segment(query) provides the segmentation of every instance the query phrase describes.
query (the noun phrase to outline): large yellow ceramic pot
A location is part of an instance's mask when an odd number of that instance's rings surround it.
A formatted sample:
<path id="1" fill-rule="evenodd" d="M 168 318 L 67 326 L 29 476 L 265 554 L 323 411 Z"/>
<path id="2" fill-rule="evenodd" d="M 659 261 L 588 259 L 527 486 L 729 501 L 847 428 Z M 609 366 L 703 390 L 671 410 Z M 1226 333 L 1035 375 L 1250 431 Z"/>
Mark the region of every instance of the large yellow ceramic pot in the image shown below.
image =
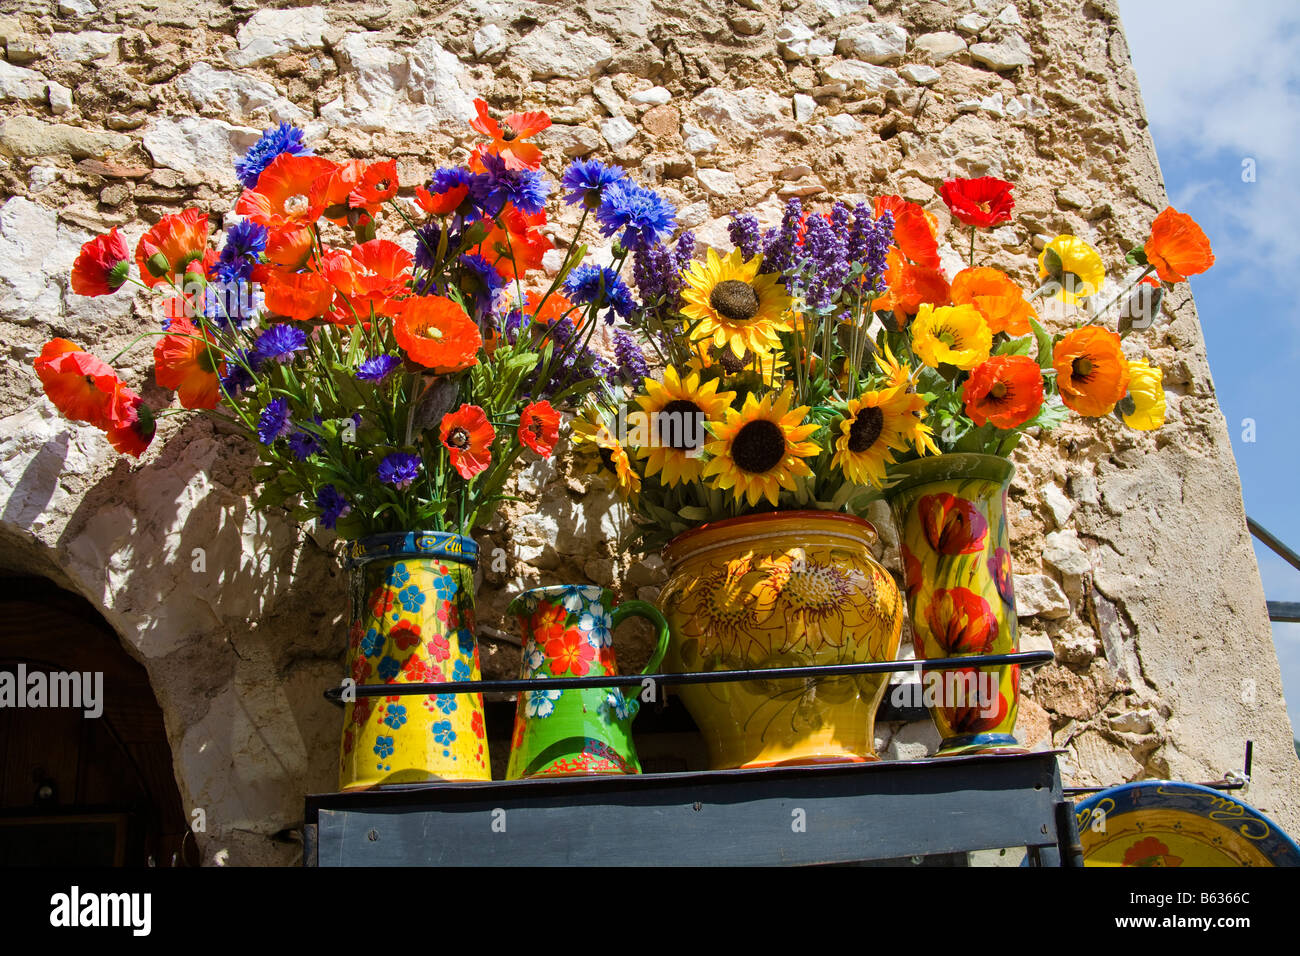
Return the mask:
<path id="1" fill-rule="evenodd" d="M 815 511 L 784 511 L 708 523 L 676 537 L 663 551 L 671 575 L 658 600 L 672 630 L 665 669 L 672 672 L 771 668 L 894 660 L 899 648 L 903 609 L 898 587 L 868 551 L 877 534 L 869 522 L 847 515 Z M 676 689 L 704 736 L 713 769 L 865 761 L 874 760 L 874 715 L 889 680 L 888 674 L 683 685 Z"/>

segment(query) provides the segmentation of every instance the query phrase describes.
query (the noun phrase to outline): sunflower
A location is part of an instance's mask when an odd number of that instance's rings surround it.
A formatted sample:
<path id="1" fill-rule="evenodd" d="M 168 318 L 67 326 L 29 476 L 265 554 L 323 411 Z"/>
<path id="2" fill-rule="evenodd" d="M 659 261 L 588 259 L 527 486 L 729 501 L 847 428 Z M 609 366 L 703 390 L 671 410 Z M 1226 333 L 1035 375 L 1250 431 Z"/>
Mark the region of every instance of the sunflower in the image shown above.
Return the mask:
<path id="1" fill-rule="evenodd" d="M 609 490 L 616 493 L 625 501 L 634 500 L 640 491 L 641 479 L 634 469 L 626 451 L 615 436 L 599 409 L 593 406 L 587 406 L 572 420 L 570 440 L 582 474 L 598 474 L 603 477 Z"/>
<path id="2" fill-rule="evenodd" d="M 890 450 L 903 451 L 907 449 L 910 435 L 916 423 L 909 397 L 900 387 L 867 391 L 847 404 L 844 418 L 839 423 L 840 434 L 835 443 L 836 451 L 831 463 L 841 469 L 847 478 L 854 483 L 882 486 L 887 465 L 895 461 Z"/>
<path id="3" fill-rule="evenodd" d="M 644 382 L 645 394 L 637 396 L 637 402 L 647 417 L 649 426 L 646 445 L 636 449 L 637 456 L 646 460 L 646 476 L 662 473 L 660 481 L 669 487 L 699 479 L 703 462 L 702 453 L 706 438 L 705 422 L 722 420 L 736 393 L 730 391 L 718 392 L 719 379 L 713 379 L 701 385 L 699 373 L 691 373 L 683 380 L 673 366 L 665 368 L 663 384 L 647 377 Z"/>
<path id="4" fill-rule="evenodd" d="M 1129 365 L 1122 352 L 1119 336 L 1110 330 L 1095 326 L 1084 326 L 1065 335 L 1053 349 L 1053 364 L 1061 397 L 1065 405 L 1084 416 L 1096 417 L 1108 414 L 1128 390 L 1130 376 Z"/>
<path id="5" fill-rule="evenodd" d="M 1059 282 L 1059 287 L 1055 292 L 1056 297 L 1071 305 L 1077 304 L 1079 300 L 1099 292 L 1105 283 L 1105 270 L 1099 253 L 1081 238 L 1066 234 L 1058 236 L 1046 245 L 1038 260 L 1040 279 L 1050 278 Z"/>
<path id="6" fill-rule="evenodd" d="M 932 439 L 933 431 L 923 420 L 927 403 L 924 397 L 918 393 L 915 383 L 916 375 L 906 364 L 900 364 L 886 344 L 882 352 L 875 356 L 877 364 L 887 377 L 886 388 L 892 389 L 898 393 L 897 402 L 907 413 L 904 432 L 907 439 L 919 454 L 938 454 L 939 450 Z"/>
<path id="7" fill-rule="evenodd" d="M 1126 424 L 1138 430 L 1155 430 L 1163 425 L 1166 412 L 1166 400 L 1162 384 L 1163 373 L 1159 367 L 1150 366 L 1145 359 L 1128 362 L 1129 374 L 1128 396 L 1120 404 L 1117 410 Z M 1132 410 L 1127 410 L 1131 402 Z"/>
<path id="8" fill-rule="evenodd" d="M 985 319 L 975 307 L 970 305 L 947 306 L 936 308 L 927 304 L 921 306 L 912 328 L 913 348 L 917 356 L 927 365 L 936 369 L 942 364 L 949 364 L 964 370 L 970 370 L 988 358 L 992 347 L 992 335 Z"/>
<path id="9" fill-rule="evenodd" d="M 761 257 L 744 260 L 740 250 L 735 250 L 723 260 L 710 248 L 706 261 L 694 261 L 683 274 L 682 313 L 690 322 L 697 323 L 692 333 L 693 341 L 711 341 L 715 346 L 728 347 L 737 360 L 747 355 L 773 351 L 779 348 L 778 333 L 792 331 L 792 319 L 788 311 L 791 299 L 780 285 L 776 274 L 758 275 Z"/>
<path id="10" fill-rule="evenodd" d="M 760 401 L 751 393 L 741 410 L 727 409 L 725 423 L 709 425 L 716 439 L 705 448 L 711 457 L 701 473 L 703 478 L 716 477 L 715 487 L 731 490 L 738 501 L 744 500 L 753 507 L 762 497 L 776 507 L 780 488 L 794 490 L 796 478 L 813 474 L 804 459 L 819 454 L 821 449 L 815 442 L 806 439 L 820 427 L 815 423 L 802 424 L 809 407 L 790 408 L 792 393 L 787 388 L 778 395 L 770 393 Z"/>
<path id="11" fill-rule="evenodd" d="M 787 364 L 781 351 L 747 351 L 738 359 L 727 346 L 720 347 L 709 342 L 698 340 L 693 343 L 691 355 L 687 361 L 687 371 L 702 372 L 708 369 L 718 369 L 724 377 L 751 374 L 766 382 L 774 381 Z"/>

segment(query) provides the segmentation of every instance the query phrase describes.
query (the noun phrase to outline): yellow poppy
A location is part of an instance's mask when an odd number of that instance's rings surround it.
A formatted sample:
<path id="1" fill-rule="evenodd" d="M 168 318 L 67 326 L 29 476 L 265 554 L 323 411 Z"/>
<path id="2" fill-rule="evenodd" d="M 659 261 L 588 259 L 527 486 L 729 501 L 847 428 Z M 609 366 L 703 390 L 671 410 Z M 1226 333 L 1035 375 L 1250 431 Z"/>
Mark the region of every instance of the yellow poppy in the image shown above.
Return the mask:
<path id="1" fill-rule="evenodd" d="M 1140 430 L 1155 430 L 1163 425 L 1166 412 L 1166 399 L 1162 384 L 1163 373 L 1159 367 L 1153 367 L 1144 359 L 1128 362 L 1129 374 L 1128 397 L 1119 404 L 1122 420 L 1131 427 Z M 1133 409 L 1130 413 L 1124 411 L 1131 400 Z"/>
<path id="2" fill-rule="evenodd" d="M 761 255 L 745 261 L 739 249 L 722 259 L 710 248 L 706 260 L 693 262 L 683 273 L 682 313 L 693 326 L 691 340 L 711 342 L 716 346 L 729 348 L 738 360 L 748 353 L 770 352 L 779 348 L 778 333 L 792 331 L 794 319 L 789 311 L 791 300 L 779 283 L 777 274 L 758 275 Z"/>
<path id="3" fill-rule="evenodd" d="M 804 459 L 820 453 L 819 445 L 807 439 L 819 428 L 816 423 L 803 424 L 809 406 L 790 408 L 792 394 L 787 388 L 778 395 L 771 393 L 761 400 L 750 394 L 741 410 L 727 409 L 725 423 L 710 425 L 716 440 L 705 448 L 711 457 L 701 473 L 704 478 L 715 477 L 715 487 L 731 490 L 736 499 L 754 506 L 762 497 L 776 507 L 780 489 L 794 490 L 796 478 L 809 476 L 813 473 Z"/>
<path id="4" fill-rule="evenodd" d="M 1105 284 L 1105 270 L 1099 253 L 1085 241 L 1067 234 L 1058 236 L 1047 244 L 1038 258 L 1039 279 L 1053 278 L 1059 284 L 1054 296 L 1073 306 L 1081 299 L 1099 292 Z"/>
<path id="5" fill-rule="evenodd" d="M 722 421 L 735 395 L 732 391 L 718 392 L 719 379 L 714 379 L 701 385 L 699 374 L 691 373 L 683 380 L 673 366 L 667 366 L 662 383 L 649 378 L 644 381 L 645 392 L 636 399 L 644 414 L 641 424 L 645 431 L 644 443 L 635 448 L 637 456 L 646 460 L 646 477 L 662 472 L 660 481 L 666 486 L 698 480 L 703 466 L 703 451 L 708 437 L 706 422 Z"/>
<path id="6" fill-rule="evenodd" d="M 927 304 L 921 306 L 912 328 L 913 350 L 924 363 L 933 368 L 946 363 L 968 371 L 988 359 L 992 346 L 992 336 L 986 320 L 973 305 L 948 306 L 935 308 Z"/>

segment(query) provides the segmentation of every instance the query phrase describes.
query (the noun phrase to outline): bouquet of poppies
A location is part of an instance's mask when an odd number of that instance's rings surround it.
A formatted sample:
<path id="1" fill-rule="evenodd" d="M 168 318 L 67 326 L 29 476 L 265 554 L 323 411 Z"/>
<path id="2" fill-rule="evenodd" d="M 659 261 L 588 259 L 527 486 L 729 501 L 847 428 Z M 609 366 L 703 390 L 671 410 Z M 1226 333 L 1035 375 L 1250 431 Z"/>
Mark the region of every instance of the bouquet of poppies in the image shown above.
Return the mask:
<path id="1" fill-rule="evenodd" d="M 596 329 L 631 310 L 630 292 L 611 268 L 582 263 L 587 247 L 572 242 L 551 282 L 539 281 L 543 255 L 555 246 L 542 231 L 551 184 L 540 171 L 542 152 L 529 139 L 551 123 L 537 111 L 493 118 L 481 100 L 471 127 L 484 136 L 463 165 L 439 168 L 428 183 L 402 192 L 394 160 L 335 162 L 312 153 L 299 131 L 285 124 L 270 130 L 235 164 L 242 191 L 219 251 L 211 247 L 209 217 L 195 208 L 164 217 L 138 239 L 133 258 L 117 229 L 86 243 L 72 270 L 73 291 L 87 296 L 111 295 L 129 284 L 147 291 L 163 327 L 136 340 L 152 339 L 156 385 L 174 391 L 180 407 L 154 411 L 116 372 L 106 363 L 62 337 L 47 343 L 34 364 L 46 394 L 67 418 L 101 427 L 116 450 L 139 457 L 150 443 L 158 416 L 200 409 L 233 421 L 260 453 L 258 507 L 294 506 L 295 519 L 316 518 L 348 539 L 391 530 L 468 530 L 491 519 L 513 470 L 526 455 L 552 456 L 558 443 L 561 406 L 574 393 L 612 396 L 625 386 L 638 385 L 646 363 L 625 331 L 614 335 L 615 363 L 592 343 Z M 616 169 L 575 161 L 560 179 L 570 205 L 582 204 L 581 233 L 590 212 L 621 257 L 638 244 L 660 239 L 674 226 L 673 208 Z M 407 242 L 377 236 L 381 229 Z"/>
<path id="2" fill-rule="evenodd" d="M 1159 307 L 1161 286 L 1203 271 L 1214 262 L 1207 239 L 1192 219 L 1169 208 L 1156 217 L 1149 240 L 1127 257 L 1140 270 L 1115 297 L 1101 302 L 1106 273 L 1098 252 L 1081 239 L 1063 234 L 1046 245 L 1038 259 L 1039 287 L 1028 294 L 1005 272 L 976 263 L 978 232 L 1011 220 L 1011 183 L 985 177 L 945 182 L 941 195 L 956 221 L 971 226 L 969 265 L 949 278 L 941 266 L 937 219 L 921 207 L 892 195 L 852 208 L 837 201 L 827 213 L 813 214 L 791 199 L 780 224 L 764 232 L 751 214 L 732 217 L 732 253 L 697 259 L 664 241 L 641 249 L 633 271 L 644 302 L 628 316 L 642 343 L 664 364 L 662 379 L 647 377 L 629 407 L 589 401 L 573 423 L 572 444 L 587 473 L 598 474 L 631 506 L 634 541 L 648 550 L 703 522 L 769 510 L 811 508 L 860 514 L 890 486 L 890 465 L 947 451 L 1010 455 L 1026 428 L 1055 426 L 1072 410 L 1087 417 L 1114 413 L 1134 429 L 1153 429 L 1164 421 L 1161 369 L 1123 355 L 1122 337 L 1150 322 Z M 1050 334 L 1039 321 L 1039 300 L 1072 307 L 1074 329 Z M 1112 310 L 1117 327 L 1105 327 Z"/>

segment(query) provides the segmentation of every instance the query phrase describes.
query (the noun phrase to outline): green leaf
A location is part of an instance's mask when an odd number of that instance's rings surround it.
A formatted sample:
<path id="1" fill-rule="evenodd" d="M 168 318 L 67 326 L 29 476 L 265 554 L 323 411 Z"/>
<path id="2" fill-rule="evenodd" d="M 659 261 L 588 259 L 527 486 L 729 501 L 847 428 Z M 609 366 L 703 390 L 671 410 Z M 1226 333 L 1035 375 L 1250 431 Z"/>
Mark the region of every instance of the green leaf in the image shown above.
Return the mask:
<path id="1" fill-rule="evenodd" d="M 1065 421 L 1069 416 L 1069 410 L 1055 395 L 1044 402 L 1036 416 L 1022 427 L 1040 426 L 1046 430 L 1050 430 Z"/>
<path id="2" fill-rule="evenodd" d="M 1046 370 L 1052 367 L 1053 344 L 1052 337 L 1036 319 L 1030 318 L 1029 320 L 1037 345 L 1037 361 L 1041 369 Z"/>
<path id="3" fill-rule="evenodd" d="M 1149 262 L 1143 247 L 1137 247 L 1128 251 L 1125 257 L 1125 261 L 1134 265 L 1147 266 Z"/>
<path id="4" fill-rule="evenodd" d="M 1008 340 L 1002 343 L 994 350 L 993 354 L 998 355 L 1018 355 L 1029 356 L 1031 345 L 1034 340 L 1033 336 L 1026 335 L 1022 337 Z"/>

